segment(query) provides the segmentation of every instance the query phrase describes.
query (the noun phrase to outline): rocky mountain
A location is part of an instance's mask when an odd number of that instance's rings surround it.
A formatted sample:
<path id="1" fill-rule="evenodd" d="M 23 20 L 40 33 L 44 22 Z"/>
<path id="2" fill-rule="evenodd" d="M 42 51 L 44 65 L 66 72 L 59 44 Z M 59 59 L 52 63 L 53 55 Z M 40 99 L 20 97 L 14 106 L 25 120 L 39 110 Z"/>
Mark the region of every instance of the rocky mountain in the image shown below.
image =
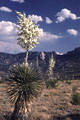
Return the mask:
<path id="1" fill-rule="evenodd" d="M 54 74 L 54 77 L 58 79 L 80 79 L 80 48 L 76 48 L 76 49 L 67 53 L 63 55 L 59 55 L 54 52 L 29 52 L 29 60 L 28 58 L 29 64 L 38 65 L 41 70 L 45 73 L 48 67 L 49 61 L 51 55 L 52 53 L 54 57 L 56 62 L 55 66 L 53 70 Z M 0 53 L 0 72 L 1 74 L 5 72 L 5 73 L 8 72 L 8 71 L 10 67 L 11 66 L 15 64 L 23 63 L 25 60 L 25 58 L 26 54 L 24 53 L 16 54 L 12 54 Z"/>
<path id="2" fill-rule="evenodd" d="M 58 75 L 59 73 L 60 78 L 64 79 L 62 78 L 67 79 L 80 79 L 80 48 L 76 48 L 75 50 L 68 52 L 68 53 L 61 56 L 57 56 L 56 62 L 57 61 L 56 65 L 55 70 L 57 73 Z"/>

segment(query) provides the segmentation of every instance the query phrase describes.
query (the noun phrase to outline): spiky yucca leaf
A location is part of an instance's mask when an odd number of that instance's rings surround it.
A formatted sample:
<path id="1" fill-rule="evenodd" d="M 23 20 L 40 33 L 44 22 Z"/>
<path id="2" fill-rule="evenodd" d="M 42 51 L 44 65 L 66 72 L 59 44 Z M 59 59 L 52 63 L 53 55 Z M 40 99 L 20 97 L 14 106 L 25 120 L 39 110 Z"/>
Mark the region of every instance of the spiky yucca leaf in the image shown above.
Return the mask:
<path id="1" fill-rule="evenodd" d="M 16 103 L 16 102 L 19 97 L 19 102 L 23 103 L 21 102 L 24 102 L 22 101 L 29 102 L 35 98 L 37 96 L 41 89 L 42 83 L 41 76 L 40 78 L 40 73 L 36 70 L 29 67 L 26 67 L 22 65 L 19 65 L 15 67 L 12 67 L 11 71 L 10 69 L 10 74 L 8 79 L 7 80 L 8 87 L 7 92 L 9 96 L 11 102 Z"/>

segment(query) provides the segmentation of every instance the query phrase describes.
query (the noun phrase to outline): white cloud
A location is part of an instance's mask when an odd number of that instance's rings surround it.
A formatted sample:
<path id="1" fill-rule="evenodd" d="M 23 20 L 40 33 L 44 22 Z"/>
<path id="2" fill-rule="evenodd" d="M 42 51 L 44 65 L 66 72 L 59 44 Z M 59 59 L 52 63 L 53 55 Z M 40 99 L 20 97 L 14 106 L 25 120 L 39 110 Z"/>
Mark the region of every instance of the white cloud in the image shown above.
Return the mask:
<path id="1" fill-rule="evenodd" d="M 67 19 L 70 19 L 75 20 L 80 19 L 80 17 L 77 17 L 77 15 L 73 13 L 69 10 L 65 8 L 63 9 L 59 12 L 56 14 L 57 18 L 56 23 L 58 23 L 62 22 Z"/>
<path id="2" fill-rule="evenodd" d="M 63 37 L 55 34 L 52 34 L 48 32 L 44 32 L 42 28 L 40 28 L 40 34 L 41 32 L 40 36 L 40 40 L 44 41 L 45 40 L 54 40 L 62 38 Z"/>
<path id="3" fill-rule="evenodd" d="M 53 21 L 48 17 L 46 17 L 46 23 L 49 24 L 53 23 Z"/>
<path id="4" fill-rule="evenodd" d="M 34 15 L 30 15 L 33 21 L 37 23 L 40 22 L 44 21 L 43 20 L 41 16 L 36 15 L 32 14 Z"/>
<path id="5" fill-rule="evenodd" d="M 12 12 L 12 10 L 10 8 L 3 6 L 1 8 L 0 6 L 0 11 L 8 12 Z"/>
<path id="6" fill-rule="evenodd" d="M 6 39 L 8 36 L 8 41 L 9 39 L 10 38 L 14 36 L 15 38 L 17 31 L 17 25 L 16 24 L 9 21 L 1 21 L 0 24 L 0 36 L 3 37 L 5 36 Z M 4 40 L 5 40 L 5 39 L 4 38 Z"/>
<path id="7" fill-rule="evenodd" d="M 1 21 L 0 24 L 0 52 L 14 53 L 18 53 L 16 52 L 21 51 L 23 50 L 17 45 L 17 25 L 16 24 L 9 21 Z"/>
<path id="8" fill-rule="evenodd" d="M 20 52 L 24 52 L 24 50 L 18 45 L 16 45 L 18 44 L 14 42 L 14 43 L 7 42 L 1 41 L 0 42 L 0 52 L 9 53 L 15 53 L 15 54 Z"/>
<path id="9" fill-rule="evenodd" d="M 74 29 L 68 29 L 67 31 L 70 35 L 77 36 L 78 35 L 78 31 Z"/>
<path id="10" fill-rule="evenodd" d="M 15 2 L 24 3 L 24 0 L 11 0 L 9 1 Z"/>
<path id="11" fill-rule="evenodd" d="M 25 50 L 23 49 L 18 45 L 17 44 L 17 34 L 18 30 L 17 29 L 17 25 L 16 24 L 9 21 L 1 21 L 0 24 L 0 52 L 15 53 L 22 52 Z M 45 42 L 49 40 L 53 40 L 53 41 L 57 39 L 61 38 L 63 37 L 55 34 L 52 34 L 48 32 L 44 32 L 42 28 L 40 28 L 41 38 L 40 36 L 40 41 L 45 41 Z"/>

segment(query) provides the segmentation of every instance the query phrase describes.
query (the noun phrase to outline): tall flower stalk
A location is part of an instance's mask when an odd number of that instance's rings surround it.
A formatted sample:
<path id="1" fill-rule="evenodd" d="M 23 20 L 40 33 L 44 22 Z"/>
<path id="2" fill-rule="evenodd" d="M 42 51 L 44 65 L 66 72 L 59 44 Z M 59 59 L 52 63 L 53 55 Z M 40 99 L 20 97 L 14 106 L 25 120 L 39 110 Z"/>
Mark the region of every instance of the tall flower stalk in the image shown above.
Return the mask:
<path id="1" fill-rule="evenodd" d="M 31 16 L 26 17 L 26 15 L 24 12 L 23 14 L 19 12 L 16 12 L 18 16 L 18 44 L 23 48 L 26 50 L 26 54 L 25 65 L 28 66 L 28 52 L 34 48 L 36 47 L 36 45 L 40 42 L 38 42 L 40 34 L 40 29 L 39 29 L 37 24 L 33 22 Z"/>
<path id="2" fill-rule="evenodd" d="M 48 74 L 49 79 L 53 79 L 53 69 L 55 65 L 55 61 L 53 55 L 52 53 L 49 61 Z"/>

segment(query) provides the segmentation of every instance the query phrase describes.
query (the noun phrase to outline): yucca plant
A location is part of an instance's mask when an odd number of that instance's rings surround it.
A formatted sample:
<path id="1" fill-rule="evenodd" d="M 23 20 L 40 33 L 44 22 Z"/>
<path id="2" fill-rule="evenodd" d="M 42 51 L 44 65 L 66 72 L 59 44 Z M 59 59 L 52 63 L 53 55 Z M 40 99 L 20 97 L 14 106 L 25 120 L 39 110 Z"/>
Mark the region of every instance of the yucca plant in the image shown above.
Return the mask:
<path id="1" fill-rule="evenodd" d="M 53 54 L 51 54 L 51 56 L 49 60 L 49 64 L 47 72 L 47 75 L 49 80 L 53 79 L 53 69 L 55 65 L 55 60 L 53 56 Z"/>
<path id="2" fill-rule="evenodd" d="M 40 29 L 39 29 L 37 24 L 35 23 L 34 22 L 29 14 L 26 18 L 26 14 L 24 12 L 23 14 L 17 11 L 16 12 L 18 16 L 18 40 L 17 38 L 18 42 L 18 46 L 19 45 L 24 49 L 26 50 L 26 54 L 25 65 L 28 66 L 28 52 L 34 48 L 36 47 L 36 46 L 39 42 L 38 41 L 40 37 Z"/>
<path id="3" fill-rule="evenodd" d="M 21 120 L 26 120 L 28 113 L 29 112 L 30 112 L 28 104 L 35 98 L 38 96 L 41 90 L 42 82 L 41 77 L 39 72 L 33 68 L 33 69 L 29 67 L 27 67 L 24 65 L 18 65 L 14 67 L 12 67 L 11 71 L 10 69 L 10 73 L 9 77 L 6 81 L 8 86 L 7 88 L 7 92 L 9 97 L 9 100 L 15 105 L 14 110 L 12 115 L 11 120 L 18 120 L 21 116 Z"/>

